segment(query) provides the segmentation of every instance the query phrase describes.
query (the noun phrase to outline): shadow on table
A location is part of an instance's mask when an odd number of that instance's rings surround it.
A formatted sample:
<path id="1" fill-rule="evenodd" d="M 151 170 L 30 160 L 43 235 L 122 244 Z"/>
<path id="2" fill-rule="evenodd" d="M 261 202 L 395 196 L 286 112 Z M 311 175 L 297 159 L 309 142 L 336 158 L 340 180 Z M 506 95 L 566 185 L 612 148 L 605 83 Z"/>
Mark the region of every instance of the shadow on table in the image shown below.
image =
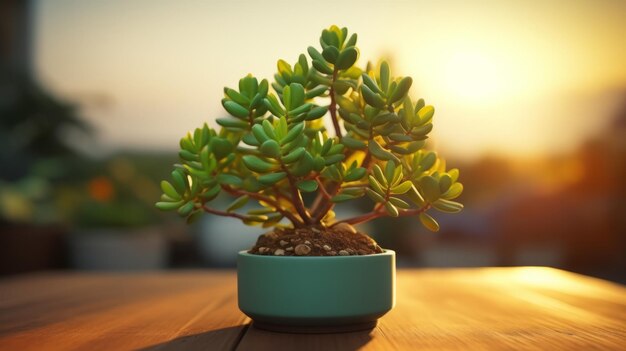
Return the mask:
<path id="1" fill-rule="evenodd" d="M 373 339 L 372 330 L 356 332 L 328 334 L 302 334 L 280 333 L 267 331 L 247 325 L 245 326 L 237 326 L 219 329 L 191 335 L 182 336 L 165 342 L 140 349 L 140 351 L 186 350 L 253 350 L 257 351 L 282 349 L 303 351 L 325 349 L 331 344 L 334 349 L 347 350 L 359 350 Z"/>

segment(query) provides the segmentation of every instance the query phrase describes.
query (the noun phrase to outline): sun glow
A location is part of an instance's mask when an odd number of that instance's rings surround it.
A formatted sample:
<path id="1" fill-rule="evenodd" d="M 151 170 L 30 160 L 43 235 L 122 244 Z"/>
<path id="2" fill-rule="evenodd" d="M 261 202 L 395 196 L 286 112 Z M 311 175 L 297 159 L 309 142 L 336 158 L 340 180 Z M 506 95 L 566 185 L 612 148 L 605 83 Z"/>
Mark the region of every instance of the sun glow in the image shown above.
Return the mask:
<path id="1" fill-rule="evenodd" d="M 441 64 L 441 70 L 442 74 L 441 79 L 442 88 L 455 96 L 467 102 L 471 102 L 497 97 L 502 90 L 502 83 L 498 74 L 496 62 L 487 55 L 471 50 L 460 50 L 451 54 L 446 61 Z"/>

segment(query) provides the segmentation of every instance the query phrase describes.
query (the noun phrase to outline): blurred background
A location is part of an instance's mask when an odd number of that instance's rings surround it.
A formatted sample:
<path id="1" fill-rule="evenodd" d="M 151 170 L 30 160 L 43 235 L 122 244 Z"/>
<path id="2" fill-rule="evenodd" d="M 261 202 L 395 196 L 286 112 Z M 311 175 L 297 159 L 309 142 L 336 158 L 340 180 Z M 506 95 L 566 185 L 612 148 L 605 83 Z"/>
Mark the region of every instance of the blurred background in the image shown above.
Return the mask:
<path id="1" fill-rule="evenodd" d="M 359 228 L 375 237 L 383 247 L 398 250 L 398 266 L 441 267 L 536 265 L 556 267 L 626 283 L 626 2 L 617 0 L 520 2 L 516 1 L 403 1 L 317 2 L 303 4 L 269 1 L 86 1 L 72 0 L 34 1 L 0 0 L 0 276 L 48 269 L 135 270 L 234 266 L 235 252 L 250 247 L 263 229 L 243 226 L 234 220 L 207 216 L 192 227 L 174 215 L 160 213 L 152 206 L 161 194 L 157 182 L 167 177 L 176 157 L 179 137 L 206 121 L 215 127 L 215 119 L 224 116 L 220 103 L 223 85 L 233 86 L 247 73 L 271 79 L 279 57 L 293 63 L 308 45 L 316 45 L 321 30 L 335 23 L 359 34 L 360 64 L 383 57 L 391 61 L 397 74 L 414 76 L 413 96 L 424 98 L 437 109 L 430 145 L 447 158 L 448 166 L 460 168 L 465 191 L 460 199 L 467 208 L 459 215 L 436 215 L 443 230 L 435 235 L 424 230 L 415 218 L 381 219 Z M 339 215 L 359 209 L 359 203 Z"/>

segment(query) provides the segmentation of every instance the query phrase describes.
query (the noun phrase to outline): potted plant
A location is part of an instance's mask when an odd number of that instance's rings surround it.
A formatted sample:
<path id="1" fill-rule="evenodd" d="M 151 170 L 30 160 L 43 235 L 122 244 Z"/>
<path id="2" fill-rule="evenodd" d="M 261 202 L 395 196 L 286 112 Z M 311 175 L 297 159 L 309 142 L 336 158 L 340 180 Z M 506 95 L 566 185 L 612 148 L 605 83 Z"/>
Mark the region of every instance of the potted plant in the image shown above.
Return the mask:
<path id="1" fill-rule="evenodd" d="M 240 309 L 254 320 L 255 326 L 273 330 L 308 332 L 357 330 L 373 327 L 378 319 L 393 307 L 395 292 L 395 252 L 381 248 L 370 238 L 351 226 L 385 216 L 414 216 L 430 230 L 437 231 L 440 227 L 428 212 L 432 209 L 448 212 L 459 212 L 463 205 L 453 201 L 463 190 L 457 169 L 447 170 L 444 161 L 433 152 L 425 150 L 425 141 L 432 128 L 434 108 L 420 99 L 414 102 L 408 95 L 412 82 L 411 77 L 394 77 L 384 60 L 377 68 L 368 63 L 363 69 L 355 65 L 359 56 L 356 34 L 348 35 L 347 29 L 334 26 L 321 32 L 321 51 L 311 46 L 293 66 L 280 59 L 273 83 L 248 75 L 240 80 L 238 89 L 226 88 L 222 105 L 231 116 L 217 119 L 219 131 L 205 125 L 180 139 L 180 163 L 174 166 L 170 181 L 162 181 L 163 198 L 155 205 L 161 210 L 175 210 L 190 221 L 205 213 L 236 218 L 247 224 L 273 229 L 258 238 L 255 246 L 238 254 L 238 299 Z M 334 205 L 368 196 L 374 202 L 370 212 L 350 218 L 335 219 Z M 221 192 L 236 198 L 227 208 L 216 208 L 210 204 Z M 249 202 L 257 203 L 257 208 L 240 211 Z M 327 115 L 333 123 L 327 130 L 323 119 Z"/>
<path id="2" fill-rule="evenodd" d="M 81 163 L 87 174 L 77 177 L 72 184 L 61 187 L 63 200 L 59 203 L 65 205 L 67 213 L 74 227 L 68 239 L 68 245 L 71 265 L 75 268 L 83 270 L 132 270 L 152 270 L 165 268 L 168 263 L 168 238 L 162 226 L 156 223 L 162 222 L 159 213 L 155 212 L 149 197 L 154 198 L 159 193 L 158 180 L 139 175 L 139 170 L 149 168 L 151 162 L 135 163 L 131 155 L 115 155 L 111 159 Z"/>

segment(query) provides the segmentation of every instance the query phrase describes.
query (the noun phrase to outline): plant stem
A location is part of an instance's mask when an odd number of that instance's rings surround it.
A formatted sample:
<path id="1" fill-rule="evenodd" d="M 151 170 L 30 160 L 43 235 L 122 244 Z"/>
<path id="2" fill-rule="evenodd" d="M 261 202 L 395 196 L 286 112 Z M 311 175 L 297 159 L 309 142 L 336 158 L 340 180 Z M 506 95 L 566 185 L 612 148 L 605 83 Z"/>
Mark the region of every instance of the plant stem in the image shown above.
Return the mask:
<path id="1" fill-rule="evenodd" d="M 330 200 L 332 196 L 328 193 L 318 175 L 317 177 L 316 175 L 315 179 L 319 186 L 319 188 L 324 199 L 325 198 L 326 200 Z"/>
<path id="2" fill-rule="evenodd" d="M 246 216 L 237 213 L 231 212 L 227 212 L 219 210 L 214 209 L 206 206 L 207 205 L 203 205 L 203 207 L 202 207 L 205 212 L 221 216 L 237 218 L 241 220 L 246 220 Z"/>
<path id="3" fill-rule="evenodd" d="M 329 200 L 328 200 L 320 207 L 316 208 L 313 215 L 314 215 L 313 221 L 318 224 L 330 210 L 334 207 L 335 203 Z M 341 188 L 340 184 L 335 184 L 331 189 L 331 190 L 327 192 L 330 198 L 334 197 L 338 193 Z"/>
<path id="4" fill-rule="evenodd" d="M 331 227 L 336 225 L 340 223 L 346 223 L 352 225 L 361 223 L 365 222 L 381 217 L 388 215 L 378 203 L 372 212 L 358 216 L 336 222 Z M 399 216 L 408 216 L 417 215 L 429 209 L 432 205 L 427 204 L 421 208 L 410 210 L 403 210 L 399 212 Z"/>
<path id="5" fill-rule="evenodd" d="M 335 98 L 334 83 L 336 81 L 338 72 L 336 66 L 333 71 L 332 77 L 332 81 L 330 87 L 329 93 L 331 101 L 330 100 L 329 110 L 333 124 L 336 136 L 341 140 L 342 138 L 341 130 L 337 116 L 337 111 Z"/>
<path id="6" fill-rule="evenodd" d="M 296 180 L 294 177 L 282 161 L 281 162 L 281 169 L 287 174 L 287 178 L 290 188 L 293 205 L 305 224 L 312 224 L 311 218 L 305 207 L 301 194 L 296 185 Z"/>
<path id="7" fill-rule="evenodd" d="M 301 220 L 300 220 L 290 212 L 280 207 L 279 202 L 269 197 L 263 195 L 259 193 L 250 192 L 243 190 L 222 186 L 222 190 L 223 189 L 230 194 L 236 196 L 241 196 L 245 195 L 257 200 L 265 202 L 272 206 L 276 208 L 276 211 L 280 213 L 284 216 L 290 220 L 295 227 L 300 227 L 305 223 Z"/>

